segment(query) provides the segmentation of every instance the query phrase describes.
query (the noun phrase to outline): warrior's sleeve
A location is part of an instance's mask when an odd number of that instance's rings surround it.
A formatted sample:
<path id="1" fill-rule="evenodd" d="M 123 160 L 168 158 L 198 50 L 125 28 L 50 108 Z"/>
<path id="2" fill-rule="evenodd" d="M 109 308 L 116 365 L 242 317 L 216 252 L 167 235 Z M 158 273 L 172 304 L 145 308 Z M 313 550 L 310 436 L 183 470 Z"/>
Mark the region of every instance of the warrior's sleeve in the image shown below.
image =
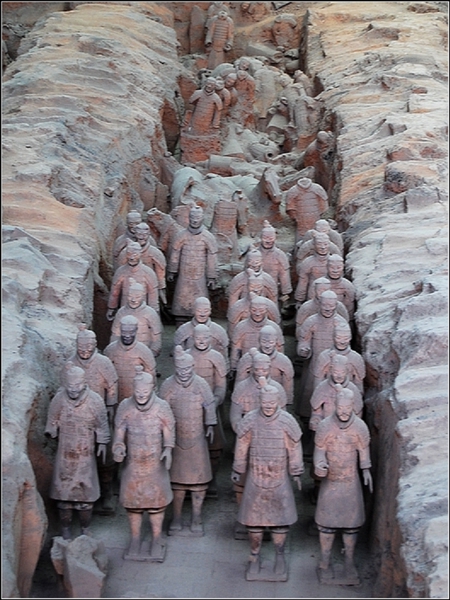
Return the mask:
<path id="1" fill-rule="evenodd" d="M 287 256 L 281 250 L 278 254 L 279 266 L 279 274 L 281 293 L 283 295 L 289 295 L 292 291 L 292 286 L 290 274 L 290 268 Z"/>
<path id="2" fill-rule="evenodd" d="M 357 448 L 359 456 L 359 463 L 361 469 L 367 469 L 371 467 L 370 450 L 370 435 L 369 430 L 365 422 L 360 419 L 355 419 L 355 425 L 357 422 L 358 430 L 358 446 Z"/>
<path id="3" fill-rule="evenodd" d="M 161 320 L 157 312 L 153 308 L 151 315 L 148 316 L 147 323 L 149 328 L 151 332 L 151 337 L 150 348 L 155 356 L 157 356 L 160 354 L 162 347 L 162 325 Z"/>
<path id="4" fill-rule="evenodd" d="M 202 405 L 204 409 L 204 422 L 205 426 L 216 425 L 217 421 L 216 408 L 214 396 L 207 382 L 203 379 L 199 377 L 200 382 L 201 380 L 202 394 L 203 401 Z"/>
<path id="5" fill-rule="evenodd" d="M 109 297 L 108 302 L 108 309 L 116 309 L 119 305 L 119 300 L 123 284 L 122 268 L 120 267 L 116 271 L 113 278 Z"/>
<path id="6" fill-rule="evenodd" d="M 176 273 L 178 272 L 181 250 L 184 242 L 185 230 L 181 230 L 176 236 L 173 242 L 167 267 L 167 271 L 171 273 Z"/>
<path id="7" fill-rule="evenodd" d="M 146 345 L 141 342 L 137 342 L 136 346 L 139 346 L 140 351 L 140 358 L 143 368 L 144 366 L 144 371 L 152 375 L 156 382 L 156 362 L 152 351 Z"/>
<path id="8" fill-rule="evenodd" d="M 158 284 L 158 289 L 164 289 L 166 286 L 166 270 L 167 264 L 166 259 L 162 251 L 155 247 L 152 247 L 150 251 L 154 270 L 157 278 Z"/>
<path id="9" fill-rule="evenodd" d="M 306 319 L 300 328 L 297 348 L 308 348 L 310 353 L 311 353 L 312 336 L 315 320 L 313 315 Z"/>
<path id="10" fill-rule="evenodd" d="M 118 398 L 118 376 L 115 368 L 111 360 L 107 356 L 102 356 L 103 374 L 107 385 L 106 392 L 106 406 L 113 406 L 117 404 Z"/>
<path id="11" fill-rule="evenodd" d="M 62 406 L 63 388 L 60 388 L 50 403 L 46 426 L 45 430 L 45 434 L 50 435 L 50 437 L 55 438 L 58 436 L 60 421 L 60 417 Z"/>
<path id="12" fill-rule="evenodd" d="M 288 413 L 281 416 L 285 422 L 285 440 L 288 457 L 288 471 L 291 476 L 298 476 L 304 472 L 304 467 L 302 446 L 300 441 L 301 439 L 302 433 L 298 424 L 292 416 Z M 287 419 L 287 417 L 291 417 L 291 419 Z"/>
<path id="13" fill-rule="evenodd" d="M 206 277 L 209 279 L 217 279 L 217 259 L 218 247 L 216 241 L 214 237 L 210 232 L 205 232 L 210 235 L 205 236 L 205 239 L 207 247 Z"/>
<path id="14" fill-rule="evenodd" d="M 164 447 L 168 447 L 175 448 L 175 419 L 172 411 L 169 404 L 165 400 L 159 399 L 159 415 L 161 419 L 162 426 L 163 444 Z"/>
<path id="15" fill-rule="evenodd" d="M 116 414 L 114 424 L 114 433 L 112 447 L 113 454 L 119 446 L 125 449 L 125 440 L 127 425 L 126 421 L 128 402 L 129 399 L 124 399 L 119 405 Z"/>
<path id="16" fill-rule="evenodd" d="M 246 472 L 248 461 L 248 455 L 252 437 L 252 426 L 255 416 L 253 411 L 252 411 L 246 415 L 237 428 L 237 436 L 236 440 L 233 465 L 232 469 L 238 473 L 242 474 Z"/>
<path id="17" fill-rule="evenodd" d="M 306 300 L 307 292 L 309 284 L 310 264 L 309 256 L 308 258 L 301 262 L 298 269 L 298 281 L 296 290 L 295 294 L 295 298 L 298 302 L 302 302 Z"/>
<path id="18" fill-rule="evenodd" d="M 93 401 L 93 405 L 95 413 L 95 419 L 96 423 L 95 430 L 96 440 L 98 444 L 107 444 L 110 442 L 111 438 L 108 420 L 108 416 L 105 404 L 102 398 L 96 393 L 90 390 L 90 394 Z"/>

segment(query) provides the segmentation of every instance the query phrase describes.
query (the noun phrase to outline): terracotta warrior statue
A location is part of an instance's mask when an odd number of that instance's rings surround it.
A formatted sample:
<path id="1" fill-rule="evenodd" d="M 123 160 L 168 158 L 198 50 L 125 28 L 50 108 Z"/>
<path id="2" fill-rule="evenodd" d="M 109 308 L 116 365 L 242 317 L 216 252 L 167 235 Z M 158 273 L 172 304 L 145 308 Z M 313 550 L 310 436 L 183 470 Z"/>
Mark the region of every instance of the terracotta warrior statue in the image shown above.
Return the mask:
<path id="1" fill-rule="evenodd" d="M 290 359 L 284 354 L 277 350 L 277 331 L 270 325 L 266 325 L 260 330 L 258 351 L 269 356 L 271 362 L 270 377 L 275 381 L 282 385 L 286 393 L 287 400 L 287 404 L 293 405 L 294 395 L 294 376 L 295 374 L 293 365 Z M 246 378 L 251 373 L 253 361 L 251 354 L 247 351 L 241 358 L 238 363 L 235 382 L 236 384 Z"/>
<path id="2" fill-rule="evenodd" d="M 338 254 L 342 256 L 343 252 L 343 241 L 341 236 L 337 231 L 333 230 L 326 219 L 318 219 L 313 230 L 308 230 L 303 239 L 296 243 L 296 263 L 297 265 L 303 260 L 314 253 L 314 238 L 315 232 L 318 232 L 327 234 L 330 240 L 329 254 Z"/>
<path id="3" fill-rule="evenodd" d="M 192 319 L 182 325 L 175 331 L 174 338 L 174 346 L 180 345 L 185 350 L 193 347 L 194 343 L 193 335 L 196 325 L 200 324 L 204 324 L 209 327 L 211 335 L 211 347 L 215 350 L 221 353 L 225 360 L 228 371 L 229 365 L 229 359 L 228 355 L 229 343 L 229 339 L 225 328 L 219 324 L 211 320 L 211 303 L 208 297 L 197 297 L 194 303 L 194 315 Z"/>
<path id="4" fill-rule="evenodd" d="M 194 105 L 193 111 L 186 111 L 184 126 L 189 134 L 199 136 L 210 135 L 214 130 L 218 130 L 220 126 L 222 107 L 222 102 L 215 90 L 215 79 L 212 77 L 208 77 L 203 87 L 193 93 L 189 99 L 189 103 Z"/>
<path id="5" fill-rule="evenodd" d="M 277 284 L 279 297 L 282 303 L 287 301 L 292 290 L 289 259 L 285 252 L 276 246 L 276 240 L 277 234 L 275 229 L 268 220 L 264 220 L 263 227 L 261 234 L 261 240 L 258 248 L 262 255 L 262 262 L 263 270 L 271 275 Z"/>
<path id="6" fill-rule="evenodd" d="M 251 269 L 246 269 L 249 276 L 248 281 L 248 293 L 233 304 L 229 304 L 227 312 L 228 330 L 229 337 L 232 339 L 236 325 L 243 320 L 250 316 L 250 302 L 254 294 L 263 298 L 267 306 L 267 317 L 279 325 L 281 324 L 281 315 L 277 304 L 268 298 L 263 296 L 264 288 L 264 283 L 261 277 L 256 277 Z"/>
<path id="7" fill-rule="evenodd" d="M 230 198 L 220 197 L 214 207 L 214 211 L 210 231 L 216 238 L 218 245 L 220 256 L 220 264 L 226 264 L 239 259 L 238 233 L 243 234 L 246 226 L 248 207 L 242 200 L 242 196 L 237 193 L 233 193 Z"/>
<path id="8" fill-rule="evenodd" d="M 257 347 L 259 342 L 259 337 L 261 329 L 266 325 L 272 325 L 277 333 L 277 350 L 284 352 L 284 337 L 280 326 L 275 322 L 270 320 L 267 315 L 268 311 L 265 297 L 253 295 L 250 300 L 250 315 L 236 325 L 231 341 L 230 364 L 231 370 L 235 372 L 239 359 L 252 347 Z"/>
<path id="9" fill-rule="evenodd" d="M 333 413 L 335 409 L 337 392 L 343 389 L 350 389 L 353 394 L 353 410 L 357 416 L 362 417 L 363 407 L 363 401 L 361 393 L 356 386 L 349 380 L 349 362 L 346 356 L 338 354 L 334 354 L 331 358 L 329 374 L 315 389 L 311 397 L 311 417 L 309 423 L 309 428 L 315 432 L 319 424 L 322 420 Z"/>
<path id="10" fill-rule="evenodd" d="M 346 278 L 344 276 L 344 259 L 338 254 L 331 254 L 328 256 L 327 267 L 327 277 L 330 281 L 332 290 L 336 293 L 338 300 L 342 302 L 346 307 L 348 311 L 350 321 L 354 320 L 356 290 L 354 284 Z"/>
<path id="11" fill-rule="evenodd" d="M 150 226 L 146 223 L 141 221 L 135 228 L 135 233 L 136 241 L 141 245 L 141 260 L 143 264 L 151 268 L 154 272 L 157 278 L 158 284 L 159 297 L 162 303 L 167 304 L 166 295 L 166 259 L 162 251 L 156 247 L 156 243 L 150 233 Z M 127 263 L 127 251 L 126 247 L 120 252 L 118 264 L 121 266 Z"/>
<path id="12" fill-rule="evenodd" d="M 297 513 L 290 475 L 301 490 L 300 476 L 304 470 L 302 451 L 300 440 L 302 434 L 299 426 L 294 417 L 280 408 L 278 390 L 261 377 L 260 384 L 260 407 L 247 414 L 238 426 L 232 476 L 232 482 L 238 482 L 243 474 L 247 474 L 243 494 L 238 513 L 238 521 L 247 526 L 251 552 L 246 575 L 246 580 L 287 580 L 287 567 L 284 554 L 286 540 L 289 526 L 297 521 Z M 260 557 L 264 528 L 269 528 L 275 548 L 276 556 L 273 567 L 264 569 Z"/>
<path id="13" fill-rule="evenodd" d="M 199 376 L 206 380 L 213 393 L 215 401 L 217 420 L 217 425 L 214 426 L 214 432 L 213 441 L 209 443 L 209 452 L 213 477 L 208 488 L 208 496 L 217 497 L 217 488 L 216 477 L 219 467 L 225 444 L 225 437 L 222 424 L 221 407 L 225 399 L 227 388 L 227 363 L 221 353 L 213 349 L 211 345 L 211 341 L 212 337 L 210 327 L 205 324 L 199 324 L 194 327 L 193 338 L 194 344 L 188 351 L 193 356 L 195 373 Z"/>
<path id="14" fill-rule="evenodd" d="M 85 370 L 67 362 L 63 375 L 63 384 L 51 401 L 45 430 L 45 434 L 52 438 L 58 438 L 58 445 L 52 477 L 49 496 L 57 501 L 63 539 L 70 540 L 72 536 L 71 524 L 74 510 L 78 512 L 82 534 L 88 534 L 92 518 L 93 506 L 100 496 L 100 488 L 97 470 L 96 457 L 106 460 L 106 449 L 110 439 L 107 410 L 103 398 L 89 388 Z"/>
<path id="15" fill-rule="evenodd" d="M 162 383 L 159 394 L 170 405 L 175 417 L 176 431 L 176 442 L 173 452 L 173 459 L 170 471 L 171 484 L 174 496 L 173 507 L 173 519 L 169 528 L 169 535 L 185 535 L 204 536 L 201 513 L 203 503 L 209 483 L 212 479 L 212 473 L 208 450 L 208 441 L 212 443 L 214 436 L 214 426 L 217 422 L 214 396 L 207 382 L 195 373 L 193 356 L 177 345 L 174 353 L 175 373 Z M 183 528 L 182 517 L 182 508 L 187 490 L 191 491 L 192 517 L 189 531 Z"/>
<path id="16" fill-rule="evenodd" d="M 219 65 L 225 62 L 225 52 L 229 52 L 233 48 L 234 34 L 234 24 L 232 19 L 225 10 L 221 10 L 218 14 L 210 19 L 205 40 L 205 45 L 208 52 L 209 50 L 207 68 L 212 70 Z"/>
<path id="17" fill-rule="evenodd" d="M 136 318 L 138 322 L 138 328 L 136 336 L 137 341 L 141 342 L 148 346 L 155 357 L 159 356 L 162 346 L 162 334 L 163 328 L 160 316 L 154 309 L 146 304 L 145 299 L 145 290 L 143 285 L 132 279 L 130 282 L 126 306 L 121 307 L 116 314 L 112 325 L 110 343 L 120 339 L 120 322 L 123 317 L 130 315 Z"/>
<path id="18" fill-rule="evenodd" d="M 172 461 L 172 451 L 175 445 L 175 418 L 167 402 L 156 396 L 153 376 L 143 371 L 142 366 L 137 366 L 133 384 L 133 394 L 120 404 L 116 417 L 113 444 L 114 459 L 119 463 L 123 463 L 120 485 L 120 501 L 127 512 L 131 533 L 131 542 L 123 558 L 133 560 L 145 560 L 163 562 L 165 554 L 165 545 L 162 535 L 162 530 L 166 507 L 170 504 L 173 498 L 169 475 Z M 152 535 L 151 545 L 145 542 L 141 544 L 141 527 L 144 510 L 148 512 Z"/>
<path id="19" fill-rule="evenodd" d="M 314 297 L 314 280 L 320 277 L 327 277 L 328 267 L 328 260 L 330 244 L 329 238 L 327 234 L 317 232 L 314 236 L 314 253 L 297 264 L 298 281 L 295 293 L 295 299 L 297 303 L 301 303 Z"/>
<path id="20" fill-rule="evenodd" d="M 215 90 L 222 102 L 222 106 L 221 119 L 222 123 L 227 116 L 231 102 L 231 94 L 230 90 L 225 87 L 225 82 L 223 78 L 218 75 L 215 79 L 216 81 L 215 86 Z"/>
<path id="21" fill-rule="evenodd" d="M 320 185 L 315 183 L 309 178 L 303 177 L 298 180 L 298 182 L 287 191 L 286 200 L 286 213 L 297 223 L 296 237 L 296 241 L 300 240 L 308 230 L 313 229 L 315 223 L 329 207 L 327 193 Z"/>
<path id="22" fill-rule="evenodd" d="M 347 357 L 349 370 L 348 372 L 349 380 L 354 383 L 362 395 L 363 391 L 363 383 L 366 373 L 365 363 L 361 355 L 352 349 L 350 345 L 352 337 L 350 326 L 339 323 L 334 326 L 333 341 L 333 345 L 327 350 L 323 350 L 319 355 L 316 364 L 314 375 L 314 387 L 316 388 L 327 377 L 330 372 L 331 359 L 333 355 L 342 355 Z"/>
<path id="23" fill-rule="evenodd" d="M 314 474 L 322 479 L 315 514 L 315 520 L 319 533 L 321 555 L 318 569 L 319 581 L 323 583 L 333 583 L 334 576 L 337 583 L 352 585 L 359 584 L 359 578 L 354 562 L 354 552 L 357 539 L 357 534 L 365 519 L 364 504 L 358 467 L 362 470 L 363 481 L 372 494 L 373 489 L 370 454 L 370 436 L 368 428 L 364 421 L 354 414 L 352 393 L 349 389 L 338 392 L 336 400 L 336 411 L 320 423 L 316 432 L 314 455 Z M 344 572 L 343 578 L 337 577 L 330 564 L 331 552 L 337 530 L 341 530 L 345 553 Z"/>
<path id="24" fill-rule="evenodd" d="M 156 377 L 156 363 L 152 352 L 148 346 L 137 340 L 138 320 L 132 315 L 128 315 L 121 318 L 120 325 L 120 338 L 112 342 L 105 348 L 104 353 L 113 363 L 118 375 L 118 401 L 119 403 L 124 399 L 131 396 L 133 392 L 133 381 L 135 374 L 135 367 L 139 365 L 143 367 L 145 371 Z"/>
<path id="25" fill-rule="evenodd" d="M 108 302 L 107 319 L 112 322 L 116 311 L 119 306 L 125 306 L 127 302 L 127 298 L 129 291 L 130 277 L 144 286 L 146 293 L 146 303 L 159 313 L 158 286 L 158 282 L 154 271 L 149 267 L 143 264 L 141 257 L 141 245 L 137 242 L 130 242 L 127 247 L 126 251 L 127 257 L 127 264 L 120 266 L 116 271 L 113 278 Z"/>
<path id="26" fill-rule="evenodd" d="M 335 293 L 330 290 L 322 293 L 319 301 L 320 307 L 320 311 L 306 319 L 300 329 L 297 347 L 297 353 L 300 358 L 310 359 L 307 370 L 302 374 L 300 401 L 296 409 L 297 414 L 302 418 L 309 420 L 311 409 L 310 404 L 310 400 L 314 387 L 314 375 L 318 358 L 321 352 L 329 348 L 333 345 L 333 341 L 334 329 L 337 323 L 348 324 L 344 318 L 337 314 L 337 297 Z"/>
<path id="27" fill-rule="evenodd" d="M 247 269 L 251 268 L 253 276 L 261 278 L 264 282 L 264 290 L 262 295 L 277 303 L 278 301 L 278 289 L 277 284 L 273 277 L 263 270 L 263 261 L 261 251 L 252 246 L 248 251 L 245 258 L 245 267 L 242 272 L 234 276 L 229 285 L 228 292 L 228 298 L 229 306 L 234 305 L 237 301 L 248 293 L 248 280 L 250 275 Z"/>
<path id="28" fill-rule="evenodd" d="M 172 305 L 172 312 L 178 322 L 184 322 L 193 316 L 195 299 L 201 297 L 208 297 L 208 288 L 215 289 L 217 274 L 217 243 L 214 237 L 205 227 L 203 223 L 204 217 L 203 209 L 199 206 L 194 206 L 189 212 L 189 226 L 178 234 L 174 240 L 170 257 L 168 263 L 168 281 L 173 281 L 178 272 Z"/>
<path id="29" fill-rule="evenodd" d="M 118 377 L 115 367 L 109 358 L 101 354 L 97 348 L 97 338 L 95 332 L 88 329 L 82 324 L 76 339 L 76 352 L 69 358 L 69 362 L 75 366 L 84 369 L 86 376 L 86 381 L 90 389 L 101 397 L 105 404 L 108 416 L 108 422 L 111 433 L 113 429 L 115 413 L 117 407 L 118 389 Z M 98 471 L 101 491 L 101 513 L 108 514 L 114 512 L 113 493 L 113 484 L 115 473 L 115 464 L 112 458 L 110 443 L 108 445 L 105 460 L 97 460 Z"/>
<path id="30" fill-rule="evenodd" d="M 113 248 L 113 266 L 114 272 L 119 265 L 119 256 L 121 252 L 127 245 L 129 241 L 137 241 L 135 234 L 135 228 L 138 224 L 142 222 L 142 216 L 140 212 L 136 210 L 131 210 L 126 217 L 126 231 L 122 234 L 117 237 L 114 243 Z"/>
<path id="31" fill-rule="evenodd" d="M 323 292 L 331 289 L 331 284 L 328 278 L 324 277 L 320 277 L 315 280 L 313 285 L 314 289 L 314 297 L 310 300 L 298 305 L 296 313 L 296 334 L 295 336 L 298 342 L 300 332 L 300 328 L 304 321 L 310 316 L 319 312 L 320 312 L 320 297 Z M 349 318 L 348 312 L 342 302 L 338 301 L 336 311 L 341 316 L 348 322 Z"/>

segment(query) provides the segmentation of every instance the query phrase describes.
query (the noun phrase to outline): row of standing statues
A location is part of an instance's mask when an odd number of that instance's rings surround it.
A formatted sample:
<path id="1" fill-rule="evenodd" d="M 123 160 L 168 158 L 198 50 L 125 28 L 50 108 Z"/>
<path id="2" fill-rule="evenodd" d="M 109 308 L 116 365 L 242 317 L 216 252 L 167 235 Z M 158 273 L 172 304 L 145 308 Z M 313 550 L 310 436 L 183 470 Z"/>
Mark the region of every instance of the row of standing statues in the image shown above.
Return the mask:
<path id="1" fill-rule="evenodd" d="M 291 14 L 278 15 L 270 29 L 277 50 L 262 57 L 242 57 L 233 64 L 224 61 L 234 45 L 235 28 L 226 3 L 212 2 L 203 29 L 206 68 L 202 71 L 200 88 L 191 95 L 180 126 L 181 163 L 193 166 L 176 200 L 174 187 L 170 215 L 155 209 L 129 211 L 123 232 L 112 245 L 112 278 L 105 317 L 112 331 L 104 351 L 98 349 L 96 333 L 81 324 L 74 352 L 63 368 L 60 386 L 49 406 L 46 435 L 58 439 L 50 495 L 57 502 L 62 538 L 72 540 L 74 511 L 78 514 L 81 534 L 88 534 L 95 505 L 102 514 L 114 514 L 114 482 L 120 481 L 119 499 L 129 518 L 130 541 L 123 557 L 128 560 L 163 562 L 168 544 L 164 528 L 167 507 L 172 507 L 168 536 L 204 536 L 202 509 L 205 497 L 217 495 L 217 476 L 226 444 L 226 424 L 230 426 L 235 451 L 229 477 L 238 507 L 235 537 L 250 541 L 246 580 L 286 581 L 288 574 L 285 549 L 289 528 L 298 520 L 295 489 L 300 490 L 306 462 L 314 483 L 315 522 L 320 542 L 319 581 L 356 585 L 360 580 L 353 560 L 357 535 L 365 519 L 363 484 L 372 491 L 369 430 L 363 419 L 365 361 L 352 347 L 356 291 L 344 274 L 344 243 L 329 216 L 329 197 L 333 182 L 331 164 L 333 137 L 329 131 L 317 131 L 320 102 L 308 77 L 298 68 L 292 52 L 298 22 Z M 271 161 L 265 172 L 272 207 L 265 211 L 261 198 L 249 199 L 238 183 L 201 204 L 195 196 L 196 168 L 212 169 L 214 162 L 229 175 L 260 169 Z M 277 246 L 276 220 L 280 224 L 281 193 L 278 187 L 278 174 L 284 172 L 284 210 L 296 238 L 289 253 Z M 285 353 L 283 317 L 295 308 L 296 366 Z M 336 533 L 341 532 L 345 554 L 344 573 L 338 582 L 330 557 Z M 158 384 L 158 359 L 167 340 L 173 357 L 173 373 Z M 265 18 L 274 2 L 238 3 L 247 19 Z M 268 529 L 275 549 L 275 561 L 268 566 L 260 559 L 263 536 Z M 226 299 L 226 327 L 211 319 L 214 303 L 221 291 Z M 232 261 L 241 266 L 224 287 L 218 271 Z M 176 322 L 173 340 L 166 339 L 162 314 Z M 260 227 L 244 249 L 238 245 L 251 223 Z M 151 542 L 142 540 L 143 513 L 149 514 Z M 188 494 L 191 502 L 191 522 L 183 521 L 183 505 Z M 298 166 L 312 169 L 313 176 L 298 173 Z M 299 390 L 294 385 L 296 368 L 301 372 Z M 191 27 L 202 12 L 191 14 Z"/>

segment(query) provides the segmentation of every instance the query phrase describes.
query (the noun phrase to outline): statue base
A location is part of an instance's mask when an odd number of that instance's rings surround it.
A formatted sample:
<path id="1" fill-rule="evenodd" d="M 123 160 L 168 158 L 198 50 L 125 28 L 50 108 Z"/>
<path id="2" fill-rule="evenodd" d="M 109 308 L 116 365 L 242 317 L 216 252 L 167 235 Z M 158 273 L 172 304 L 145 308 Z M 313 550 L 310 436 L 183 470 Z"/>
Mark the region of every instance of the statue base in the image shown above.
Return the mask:
<path id="1" fill-rule="evenodd" d="M 279 582 L 283 582 L 288 580 L 288 573 L 287 569 L 282 573 L 279 574 L 274 572 L 274 563 L 267 561 L 261 561 L 258 572 L 255 572 L 255 563 L 249 562 L 246 572 L 246 581 L 258 581 Z"/>
<path id="2" fill-rule="evenodd" d="M 334 585 L 357 586 L 361 584 L 358 574 L 346 574 L 343 565 L 335 565 L 334 567 L 330 567 L 325 570 L 318 567 L 316 570 L 318 578 L 320 584 L 325 585 Z"/>
<path id="3" fill-rule="evenodd" d="M 123 555 L 124 560 L 129 560 L 141 562 L 163 562 L 165 558 L 166 550 L 166 545 L 164 542 L 156 543 L 151 542 L 149 540 L 142 542 L 139 553 L 140 554 L 129 554 L 127 550 Z"/>

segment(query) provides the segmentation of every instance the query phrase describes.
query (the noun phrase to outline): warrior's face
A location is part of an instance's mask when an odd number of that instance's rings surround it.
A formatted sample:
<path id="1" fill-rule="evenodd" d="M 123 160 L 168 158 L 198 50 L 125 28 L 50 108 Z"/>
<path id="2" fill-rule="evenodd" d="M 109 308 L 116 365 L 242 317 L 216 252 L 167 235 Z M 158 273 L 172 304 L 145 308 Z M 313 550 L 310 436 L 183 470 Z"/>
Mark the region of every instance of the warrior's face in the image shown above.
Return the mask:
<path id="1" fill-rule="evenodd" d="M 77 400 L 86 388 L 86 379 L 84 373 L 82 374 L 69 374 L 67 377 L 66 390 L 68 395 L 71 400 Z"/>
<path id="2" fill-rule="evenodd" d="M 94 339 L 87 340 L 77 340 L 77 353 L 80 358 L 84 360 L 88 360 L 93 354 L 96 347 L 96 343 Z"/>
<path id="3" fill-rule="evenodd" d="M 140 307 L 144 299 L 144 292 L 138 291 L 134 291 L 134 290 L 128 293 L 128 306 L 133 309 Z"/>
<path id="4" fill-rule="evenodd" d="M 351 333 L 349 333 L 342 331 L 336 331 L 334 335 L 334 343 L 335 347 L 339 350 L 345 350 L 349 346 L 351 339 Z"/>
<path id="5" fill-rule="evenodd" d="M 276 411 L 278 407 L 278 402 L 276 394 L 262 394 L 261 401 L 261 409 L 263 413 L 266 417 L 271 417 Z"/>
<path id="6" fill-rule="evenodd" d="M 260 347 L 262 352 L 267 355 L 271 355 L 274 351 L 276 347 L 276 335 L 268 333 L 269 334 L 263 334 L 260 339 Z"/>
<path id="7" fill-rule="evenodd" d="M 121 326 L 121 340 L 124 345 L 132 345 L 136 337 L 137 331 L 137 326 L 131 326 L 127 325 L 125 326 Z"/>
<path id="8" fill-rule="evenodd" d="M 338 418 L 341 422 L 347 422 L 350 418 L 352 414 L 353 410 L 353 403 L 350 399 L 344 398 L 338 398 L 336 405 L 335 411 Z"/>
<path id="9" fill-rule="evenodd" d="M 141 405 L 145 405 L 151 397 L 154 387 L 153 383 L 147 380 L 148 381 L 140 381 L 134 383 L 134 396 L 137 404 Z"/>

